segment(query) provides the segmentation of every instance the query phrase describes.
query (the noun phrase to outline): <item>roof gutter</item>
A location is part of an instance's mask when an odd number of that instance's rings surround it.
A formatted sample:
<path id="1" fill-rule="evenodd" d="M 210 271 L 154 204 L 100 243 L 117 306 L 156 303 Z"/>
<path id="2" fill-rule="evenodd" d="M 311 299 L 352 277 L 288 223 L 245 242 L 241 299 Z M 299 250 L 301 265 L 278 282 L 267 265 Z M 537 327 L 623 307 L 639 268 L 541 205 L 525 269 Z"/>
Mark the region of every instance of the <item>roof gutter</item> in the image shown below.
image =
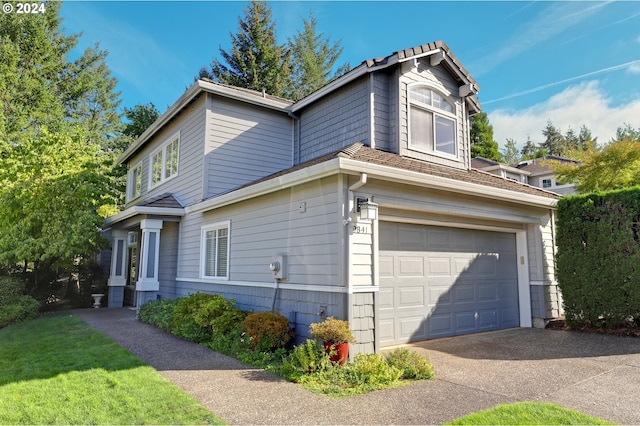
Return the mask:
<path id="1" fill-rule="evenodd" d="M 548 208 L 555 208 L 557 199 L 520 193 L 504 189 L 464 182 L 432 175 L 364 162 L 346 158 L 334 158 L 322 163 L 236 190 L 209 199 L 185 208 L 187 214 L 201 213 L 207 211 L 212 210 L 295 186 L 340 173 L 355 174 L 360 174 L 361 179 L 348 189 L 355 190 L 367 183 L 369 179 L 375 178 L 403 184 L 415 185 L 423 187 L 463 194 L 471 194 L 494 200 L 501 200 L 524 205 Z"/>

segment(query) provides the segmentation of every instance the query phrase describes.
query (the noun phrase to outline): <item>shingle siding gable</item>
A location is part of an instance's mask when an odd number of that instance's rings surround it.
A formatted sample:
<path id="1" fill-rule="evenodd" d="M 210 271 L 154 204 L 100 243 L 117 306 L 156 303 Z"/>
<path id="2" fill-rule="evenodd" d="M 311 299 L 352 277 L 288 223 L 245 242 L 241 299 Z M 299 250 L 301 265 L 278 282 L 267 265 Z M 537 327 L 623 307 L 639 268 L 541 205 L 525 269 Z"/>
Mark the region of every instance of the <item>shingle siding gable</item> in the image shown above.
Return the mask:
<path id="1" fill-rule="evenodd" d="M 370 138 L 369 131 L 369 89 L 368 78 L 364 77 L 353 82 L 318 101 L 299 113 L 299 121 L 296 125 L 300 126 L 297 143 L 296 162 L 301 163 L 328 153 L 357 141 L 368 143 Z"/>

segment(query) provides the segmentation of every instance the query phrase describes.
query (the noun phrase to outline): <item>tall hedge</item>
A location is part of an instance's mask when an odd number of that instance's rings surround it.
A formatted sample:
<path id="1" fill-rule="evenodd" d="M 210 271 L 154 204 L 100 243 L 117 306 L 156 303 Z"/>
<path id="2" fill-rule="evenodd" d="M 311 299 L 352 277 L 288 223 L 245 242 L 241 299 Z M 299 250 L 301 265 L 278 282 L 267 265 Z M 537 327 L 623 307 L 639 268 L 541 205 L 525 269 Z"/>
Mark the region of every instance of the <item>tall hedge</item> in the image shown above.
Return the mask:
<path id="1" fill-rule="evenodd" d="M 572 326 L 589 325 L 614 328 L 624 324 L 630 320 L 640 324 L 640 187 L 622 190 L 573 196 L 559 200 L 557 211 L 557 279 L 563 295 L 567 323 Z"/>

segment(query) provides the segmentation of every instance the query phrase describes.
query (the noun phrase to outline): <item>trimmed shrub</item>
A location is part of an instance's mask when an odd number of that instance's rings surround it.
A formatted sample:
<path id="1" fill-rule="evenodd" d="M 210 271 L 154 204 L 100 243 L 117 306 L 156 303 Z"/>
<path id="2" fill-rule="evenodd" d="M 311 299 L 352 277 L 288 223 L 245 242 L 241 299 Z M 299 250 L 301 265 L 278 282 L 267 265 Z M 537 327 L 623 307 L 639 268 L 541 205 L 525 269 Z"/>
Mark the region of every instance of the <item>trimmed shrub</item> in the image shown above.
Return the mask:
<path id="1" fill-rule="evenodd" d="M 21 295 L 23 295 L 24 289 L 24 283 L 20 280 L 14 277 L 0 277 L 0 305 L 4 305 L 8 303 L 9 300 Z"/>
<path id="2" fill-rule="evenodd" d="M 225 299 L 223 296 L 203 293 L 194 293 L 185 298 L 180 298 L 173 313 L 172 322 L 172 332 L 180 337 L 200 343 L 210 340 L 214 334 L 216 325 L 228 328 L 228 323 L 238 314 L 230 314 L 234 309 L 235 300 L 231 299 Z M 220 319 L 225 313 L 230 316 Z M 219 324 L 215 321 L 218 320 Z"/>
<path id="3" fill-rule="evenodd" d="M 435 375 L 433 367 L 429 360 L 425 357 L 417 353 L 404 348 L 400 349 L 397 349 L 387 355 L 386 358 L 389 365 L 396 368 L 402 372 L 401 378 L 408 380 L 423 380 L 432 379 Z"/>
<path id="4" fill-rule="evenodd" d="M 4 327 L 10 324 L 36 318 L 39 314 L 40 304 L 37 300 L 27 295 L 23 295 L 24 285 L 19 279 L 11 277 L 2 277 L 0 280 L 0 328 Z"/>
<path id="5" fill-rule="evenodd" d="M 162 299 L 158 300 L 153 300 L 148 302 L 141 306 L 138 312 L 138 319 L 143 322 L 153 325 L 163 330 L 171 332 L 171 328 L 173 313 L 177 304 L 180 299 Z"/>
<path id="6" fill-rule="evenodd" d="M 574 196 L 559 199 L 557 211 L 557 279 L 563 296 L 566 322 L 571 327 L 590 326 L 614 328 L 640 321 L 640 230 L 640 187 L 624 190 Z"/>
<path id="7" fill-rule="evenodd" d="M 279 348 L 285 348 L 294 336 L 293 332 L 289 327 L 288 319 L 279 313 L 270 311 L 249 314 L 242 323 L 242 331 L 246 333 L 251 339 L 253 347 L 257 351 L 272 351 Z"/>

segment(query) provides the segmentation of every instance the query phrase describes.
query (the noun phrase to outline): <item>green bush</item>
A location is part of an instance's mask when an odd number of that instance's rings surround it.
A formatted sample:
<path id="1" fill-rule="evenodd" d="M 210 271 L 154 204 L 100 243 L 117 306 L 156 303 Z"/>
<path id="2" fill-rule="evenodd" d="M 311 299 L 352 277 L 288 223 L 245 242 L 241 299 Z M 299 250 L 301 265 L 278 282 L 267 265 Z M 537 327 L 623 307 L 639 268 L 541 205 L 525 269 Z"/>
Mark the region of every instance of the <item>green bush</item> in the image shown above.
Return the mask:
<path id="1" fill-rule="evenodd" d="M 567 197 L 559 200 L 557 211 L 557 278 L 563 297 L 567 325 L 575 327 L 583 325 L 614 328 L 634 322 L 640 323 L 640 227 L 640 188 Z"/>
<path id="2" fill-rule="evenodd" d="M 251 339 L 253 346 L 256 351 L 272 351 L 279 348 L 285 348 L 294 336 L 293 332 L 289 327 L 288 319 L 279 313 L 270 311 L 249 314 L 242 322 L 242 331 L 248 335 Z"/>
<path id="3" fill-rule="evenodd" d="M 220 295 L 201 293 L 194 293 L 185 298 L 180 298 L 173 312 L 171 328 L 173 333 L 183 338 L 199 343 L 211 340 L 215 332 L 216 325 L 220 325 L 227 328 L 230 321 L 236 314 L 231 314 L 234 310 L 233 306 L 236 302 L 232 299 L 226 299 Z"/>
<path id="4" fill-rule="evenodd" d="M 423 380 L 432 379 L 435 375 L 432 364 L 430 362 L 427 358 L 405 348 L 397 349 L 387 355 L 386 359 L 389 365 L 396 368 L 402 372 L 401 379 L 412 380 Z"/>
<path id="5" fill-rule="evenodd" d="M 0 306 L 8 303 L 8 301 L 18 296 L 23 295 L 24 291 L 24 283 L 20 280 L 14 277 L 0 277 Z"/>
<path id="6" fill-rule="evenodd" d="M 360 394 L 379 389 L 401 385 L 400 379 L 402 372 L 398 369 L 388 364 L 383 356 L 378 354 L 358 354 L 354 359 L 343 366 L 333 365 L 329 368 L 311 374 L 299 376 L 298 382 L 313 391 L 331 396 L 343 396 L 351 394 Z"/>
<path id="7" fill-rule="evenodd" d="M 144 322 L 155 326 L 166 331 L 171 332 L 171 328 L 173 313 L 177 304 L 180 299 L 162 299 L 150 301 L 141 306 L 138 312 L 138 319 Z"/>
<path id="8" fill-rule="evenodd" d="M 2 277 L 0 280 L 0 329 L 10 324 L 36 318 L 38 316 L 40 308 L 40 303 L 32 297 L 23 294 L 24 289 L 24 285 L 22 281 L 13 277 Z"/>
<path id="9" fill-rule="evenodd" d="M 307 374 L 311 374 L 318 371 L 324 370 L 331 367 L 329 356 L 321 345 L 315 340 L 307 339 L 306 342 L 295 346 L 287 358 L 284 359 L 281 370 L 281 374 L 290 381 L 298 381 L 301 376 Z"/>

